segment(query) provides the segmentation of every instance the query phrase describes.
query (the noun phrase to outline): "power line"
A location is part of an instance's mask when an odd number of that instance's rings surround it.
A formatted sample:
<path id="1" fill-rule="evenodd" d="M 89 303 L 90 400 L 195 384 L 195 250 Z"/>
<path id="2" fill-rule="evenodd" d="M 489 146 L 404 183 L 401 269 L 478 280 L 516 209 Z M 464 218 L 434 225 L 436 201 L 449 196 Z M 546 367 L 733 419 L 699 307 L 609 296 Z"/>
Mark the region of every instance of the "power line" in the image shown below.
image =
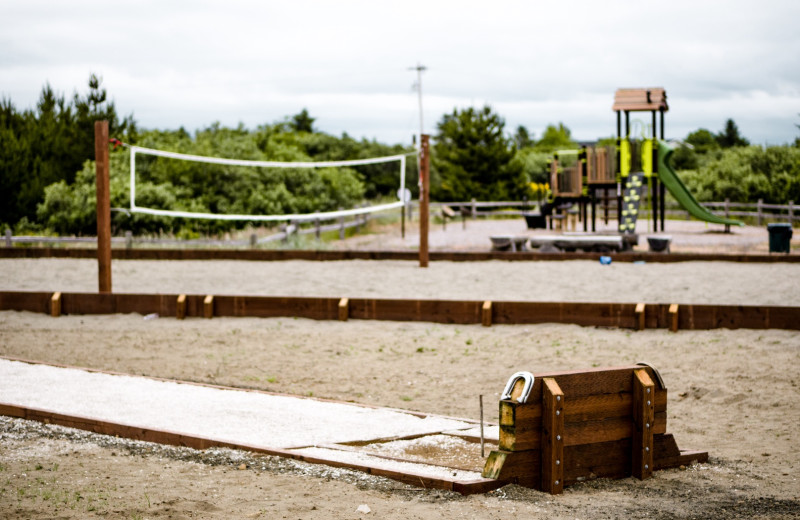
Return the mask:
<path id="1" fill-rule="evenodd" d="M 422 86 L 421 75 L 423 71 L 427 70 L 428 68 L 418 63 L 415 67 L 409 67 L 408 71 L 409 70 L 417 70 L 417 81 L 416 85 L 418 92 L 419 111 L 420 129 L 419 137 L 418 142 L 421 143 L 421 137 L 424 132 L 423 115 L 422 90 Z"/>

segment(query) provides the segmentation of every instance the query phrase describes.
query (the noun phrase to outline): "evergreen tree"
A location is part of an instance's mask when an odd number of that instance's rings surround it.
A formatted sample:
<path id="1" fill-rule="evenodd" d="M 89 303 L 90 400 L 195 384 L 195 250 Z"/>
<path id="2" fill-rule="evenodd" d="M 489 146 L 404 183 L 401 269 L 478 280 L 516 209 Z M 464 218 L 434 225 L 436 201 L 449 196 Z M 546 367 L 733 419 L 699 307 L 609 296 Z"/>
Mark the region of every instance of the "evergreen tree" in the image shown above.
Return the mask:
<path id="1" fill-rule="evenodd" d="M 22 219 L 32 221 L 36 218 L 37 204 L 43 200 L 45 187 L 59 181 L 71 183 L 86 161 L 94 158 L 94 121 L 104 119 L 109 121 L 110 135 L 130 139 L 135 129 L 132 116 L 119 123 L 113 102 L 107 102 L 107 93 L 101 86 L 101 79 L 92 73 L 89 80 L 89 91 L 85 97 L 75 94 L 71 103 L 67 102 L 64 96 L 56 94 L 49 84 L 44 85 L 35 109 L 18 113 L 9 99 L 0 101 L 0 222 L 13 225 Z"/>
<path id="2" fill-rule="evenodd" d="M 297 132 L 304 132 L 313 133 L 313 122 L 316 120 L 310 116 L 306 108 L 304 108 L 301 112 L 293 116 L 292 117 L 292 129 Z"/>
<path id="3" fill-rule="evenodd" d="M 524 125 L 518 126 L 513 138 L 515 144 L 517 149 L 521 149 L 530 147 L 535 144 L 533 137 Z"/>
<path id="4" fill-rule="evenodd" d="M 737 126 L 732 119 L 728 119 L 725 124 L 724 131 L 714 137 L 721 148 L 729 148 L 737 146 L 747 146 L 750 144 L 748 140 L 741 136 Z"/>
<path id="5" fill-rule="evenodd" d="M 461 201 L 473 198 L 481 200 L 500 200 L 517 199 L 527 193 L 527 180 L 519 162 L 513 162 L 515 151 L 512 141 L 504 136 L 504 120 L 487 105 L 481 109 L 469 108 L 460 111 L 456 109 L 450 114 L 446 114 L 437 125 L 438 132 L 436 136 L 432 155 L 433 177 L 431 184 L 433 198 L 445 201 Z"/>

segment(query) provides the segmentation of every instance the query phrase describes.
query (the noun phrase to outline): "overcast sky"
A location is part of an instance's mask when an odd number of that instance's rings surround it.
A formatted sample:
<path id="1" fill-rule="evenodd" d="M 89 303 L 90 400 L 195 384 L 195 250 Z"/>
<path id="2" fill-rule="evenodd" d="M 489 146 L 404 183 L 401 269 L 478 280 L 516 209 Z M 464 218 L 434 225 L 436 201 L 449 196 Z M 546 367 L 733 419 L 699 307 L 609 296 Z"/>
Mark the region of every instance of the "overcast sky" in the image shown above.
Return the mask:
<path id="1" fill-rule="evenodd" d="M 701 126 L 718 133 L 728 118 L 734 118 L 742 134 L 756 144 L 783 144 L 800 134 L 800 0 L 760 0 L 629 2 L 601 0 L 583 1 L 332 1 L 84 1 L 0 0 L 0 96 L 11 99 L 18 110 L 34 107 L 44 83 L 69 96 L 76 91 L 85 93 L 90 72 L 100 75 L 121 116 L 132 114 L 142 128 L 194 130 L 218 121 L 225 125 L 272 123 L 308 108 L 318 130 L 393 143 L 408 143 L 420 127 L 415 72 L 408 69 L 419 63 L 427 67 L 422 78 L 425 132 L 434 133 L 441 116 L 457 108 L 490 104 L 506 121 L 508 133 L 523 124 L 538 137 L 548 124 L 563 122 L 577 139 L 588 140 L 615 134 L 615 118 L 611 108 L 616 88 L 663 86 L 667 92 L 666 137 L 682 137 Z"/>

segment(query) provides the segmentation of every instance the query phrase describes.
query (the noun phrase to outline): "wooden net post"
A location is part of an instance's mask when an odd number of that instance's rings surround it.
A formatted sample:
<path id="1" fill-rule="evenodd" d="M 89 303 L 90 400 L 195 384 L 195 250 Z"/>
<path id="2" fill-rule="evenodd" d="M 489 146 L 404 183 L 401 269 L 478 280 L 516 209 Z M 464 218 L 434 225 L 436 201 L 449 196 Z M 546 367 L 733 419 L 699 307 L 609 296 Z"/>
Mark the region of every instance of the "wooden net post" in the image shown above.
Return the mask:
<path id="1" fill-rule="evenodd" d="M 428 243 L 429 225 L 429 194 L 430 188 L 429 184 L 430 180 L 429 161 L 429 135 L 422 134 L 420 144 L 420 228 L 419 263 L 420 267 L 428 267 L 429 259 Z"/>
<path id="2" fill-rule="evenodd" d="M 108 149 L 109 137 L 108 121 L 95 121 L 95 143 L 96 177 L 97 221 L 97 248 L 99 293 L 112 293 L 111 253 L 110 206 L 109 171 L 109 153 Z"/>

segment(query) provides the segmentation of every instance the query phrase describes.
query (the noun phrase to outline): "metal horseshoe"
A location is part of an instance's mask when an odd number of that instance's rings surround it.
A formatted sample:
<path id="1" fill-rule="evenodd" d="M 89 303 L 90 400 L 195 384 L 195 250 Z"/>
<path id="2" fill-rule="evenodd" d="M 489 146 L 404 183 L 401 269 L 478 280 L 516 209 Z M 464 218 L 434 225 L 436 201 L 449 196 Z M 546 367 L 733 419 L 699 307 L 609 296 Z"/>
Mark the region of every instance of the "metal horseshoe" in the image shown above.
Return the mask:
<path id="1" fill-rule="evenodd" d="M 529 372 L 521 371 L 523 372 L 518 372 L 511 376 L 507 383 L 501 396 L 501 400 L 511 399 L 511 395 L 515 385 L 518 380 L 522 379 L 524 382 L 522 393 L 517 399 L 517 402 L 522 403 L 526 402 L 532 389 L 534 381 L 534 376 Z"/>

